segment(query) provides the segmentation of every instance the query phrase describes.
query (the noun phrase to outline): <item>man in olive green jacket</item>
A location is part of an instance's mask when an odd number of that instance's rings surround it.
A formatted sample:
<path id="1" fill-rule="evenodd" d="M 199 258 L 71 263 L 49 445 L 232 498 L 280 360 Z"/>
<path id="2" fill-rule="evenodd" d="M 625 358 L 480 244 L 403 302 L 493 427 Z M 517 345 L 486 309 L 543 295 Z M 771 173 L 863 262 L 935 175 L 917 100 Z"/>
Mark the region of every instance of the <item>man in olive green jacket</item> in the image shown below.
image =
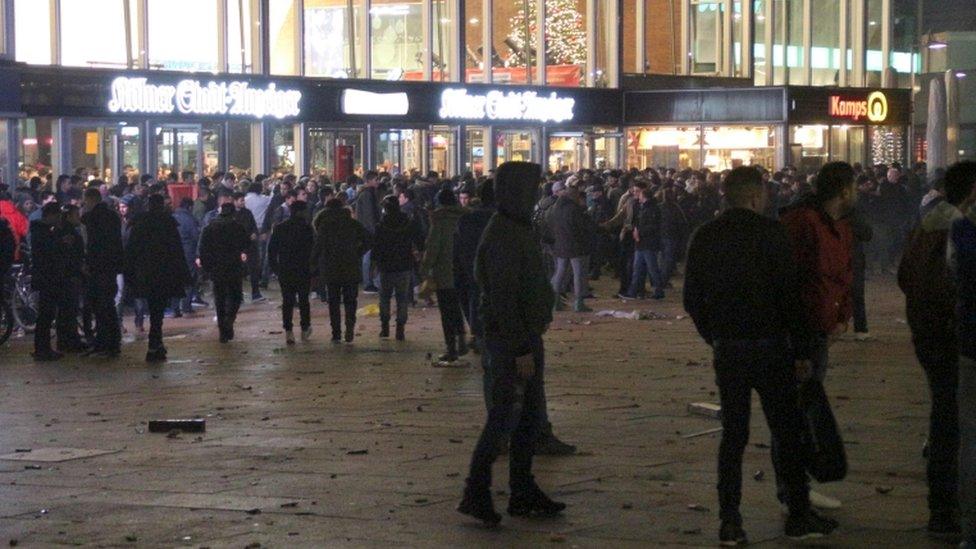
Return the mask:
<path id="1" fill-rule="evenodd" d="M 437 359 L 442 362 L 453 362 L 468 353 L 464 324 L 457 291 L 454 284 L 454 240 L 458 221 L 466 210 L 458 205 L 455 195 L 448 189 L 442 189 L 437 196 L 439 207 L 431 213 L 431 229 L 426 242 L 424 255 L 421 265 L 421 274 L 428 285 L 433 284 L 436 290 L 447 352 Z"/>

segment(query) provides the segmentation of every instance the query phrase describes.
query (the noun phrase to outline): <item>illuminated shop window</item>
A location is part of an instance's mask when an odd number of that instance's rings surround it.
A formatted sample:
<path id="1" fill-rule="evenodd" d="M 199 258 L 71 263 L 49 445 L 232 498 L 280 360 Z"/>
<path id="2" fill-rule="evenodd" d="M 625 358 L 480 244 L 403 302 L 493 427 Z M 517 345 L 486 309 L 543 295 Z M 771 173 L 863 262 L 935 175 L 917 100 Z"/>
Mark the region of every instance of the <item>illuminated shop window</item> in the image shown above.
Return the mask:
<path id="1" fill-rule="evenodd" d="M 362 28 L 363 4 L 361 0 L 350 2 L 343 0 L 304 0 L 304 40 L 305 74 L 311 76 L 323 76 L 337 78 L 364 78 L 363 67 L 364 62 Z"/>
<path id="2" fill-rule="evenodd" d="M 197 71 L 216 71 L 218 67 L 218 38 L 217 26 L 223 24 L 218 18 L 218 7 L 217 0 L 148 0 L 148 20 L 149 66 L 154 69 Z"/>
<path id="3" fill-rule="evenodd" d="M 52 22 L 52 16 L 49 2 L 37 0 L 15 0 L 15 36 L 16 60 L 34 64 L 52 64 L 51 34 Z"/>
<path id="4" fill-rule="evenodd" d="M 61 61 L 63 65 L 124 68 L 129 67 L 134 60 L 138 60 L 138 44 L 136 0 L 60 0 L 61 20 Z M 129 56 L 126 52 L 127 43 L 131 49 Z M 99 32 L 91 32 L 96 27 Z"/>

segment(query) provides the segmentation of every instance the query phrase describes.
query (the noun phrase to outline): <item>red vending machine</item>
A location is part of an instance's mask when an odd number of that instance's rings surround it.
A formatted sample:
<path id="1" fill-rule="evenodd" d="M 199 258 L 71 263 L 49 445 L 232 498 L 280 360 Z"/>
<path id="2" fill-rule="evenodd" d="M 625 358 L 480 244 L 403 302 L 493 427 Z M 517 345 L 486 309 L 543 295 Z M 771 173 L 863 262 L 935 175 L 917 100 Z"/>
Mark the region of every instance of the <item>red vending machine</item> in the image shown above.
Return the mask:
<path id="1" fill-rule="evenodd" d="M 337 183 L 344 182 L 348 176 L 353 174 L 354 166 L 354 147 L 347 145 L 336 145 L 335 150 L 335 164 L 333 181 Z"/>

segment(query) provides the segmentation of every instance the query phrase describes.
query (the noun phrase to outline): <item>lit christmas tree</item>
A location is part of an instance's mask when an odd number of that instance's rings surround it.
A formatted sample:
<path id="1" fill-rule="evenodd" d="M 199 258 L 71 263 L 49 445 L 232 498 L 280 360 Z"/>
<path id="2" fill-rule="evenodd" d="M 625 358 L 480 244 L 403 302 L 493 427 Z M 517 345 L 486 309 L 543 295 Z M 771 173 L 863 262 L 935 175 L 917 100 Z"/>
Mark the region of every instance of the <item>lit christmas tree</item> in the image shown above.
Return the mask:
<path id="1" fill-rule="evenodd" d="M 577 8 L 576 0 L 545 0 L 546 16 L 546 60 L 548 65 L 583 65 L 586 60 L 586 37 L 583 17 Z M 513 52 L 508 61 L 508 66 L 521 67 L 526 66 L 527 44 L 535 50 L 537 27 L 536 0 L 512 0 L 518 7 L 516 14 L 510 18 L 510 42 L 521 51 Z M 536 66 L 536 59 L 531 62 Z"/>

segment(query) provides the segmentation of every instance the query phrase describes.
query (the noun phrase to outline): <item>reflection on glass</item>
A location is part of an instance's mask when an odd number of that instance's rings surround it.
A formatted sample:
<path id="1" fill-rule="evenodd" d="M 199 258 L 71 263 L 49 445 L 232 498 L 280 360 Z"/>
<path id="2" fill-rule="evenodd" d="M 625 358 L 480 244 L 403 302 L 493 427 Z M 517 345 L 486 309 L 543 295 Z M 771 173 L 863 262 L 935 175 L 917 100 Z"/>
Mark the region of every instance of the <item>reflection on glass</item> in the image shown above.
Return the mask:
<path id="1" fill-rule="evenodd" d="M 304 38 L 305 64 L 305 74 L 311 76 L 322 76 L 338 78 L 350 78 L 363 77 L 361 70 L 363 59 L 360 32 L 363 7 L 361 0 L 304 0 L 304 16 L 305 34 Z"/>
<path id="2" fill-rule="evenodd" d="M 300 69 L 297 58 L 298 50 L 297 22 L 299 14 L 297 0 L 267 0 L 269 4 L 269 33 L 270 69 L 271 74 L 288 75 L 298 75 Z"/>
<path id="3" fill-rule="evenodd" d="M 699 169 L 701 165 L 701 138 L 700 129 L 696 126 L 690 127 L 657 127 L 633 128 L 628 131 L 628 165 L 642 169 L 650 167 L 673 167 Z"/>
<path id="4" fill-rule="evenodd" d="M 486 164 L 485 157 L 486 153 L 485 132 L 485 128 L 469 126 L 465 128 L 466 134 L 466 147 L 464 153 L 464 168 L 466 172 L 470 172 L 476 176 L 483 176 L 486 172 Z"/>
<path id="5" fill-rule="evenodd" d="M 48 64 L 52 63 L 51 38 L 51 19 L 50 2 L 39 0 L 14 0 L 16 60 L 34 64 Z"/>
<path id="6" fill-rule="evenodd" d="M 71 22 L 61 25 L 61 63 L 70 66 L 129 67 L 130 56 L 126 53 L 127 43 L 134 52 L 138 42 L 134 28 L 136 13 L 135 0 L 60 0 L 60 14 L 63 22 Z M 92 28 L 98 28 L 99 32 L 92 32 Z M 137 59 L 138 55 L 134 53 L 132 59 Z M 128 9 L 128 26 L 126 25 Z"/>
<path id="7" fill-rule="evenodd" d="M 295 162 L 296 158 L 295 147 L 295 138 L 294 134 L 295 128 L 292 124 L 280 124 L 272 127 L 272 171 L 273 175 L 278 176 L 295 173 Z"/>
<path id="8" fill-rule="evenodd" d="M 371 3 L 370 14 L 372 58 L 371 62 L 372 78 L 391 80 L 422 80 L 424 68 L 423 26 L 422 7 L 420 3 L 407 3 L 394 0 L 379 0 Z"/>
<path id="9" fill-rule="evenodd" d="M 44 175 L 51 172 L 53 138 L 51 118 L 26 118 L 19 120 L 18 167 L 21 178 L 26 179 L 36 175 Z"/>
<path id="10" fill-rule="evenodd" d="M 228 171 L 235 173 L 239 178 L 243 175 L 251 175 L 251 124 L 247 122 L 232 121 L 227 123 L 227 135 L 228 152 L 227 167 Z"/>
<path id="11" fill-rule="evenodd" d="M 496 157 L 496 166 L 500 165 L 508 161 L 521 161 L 532 162 L 536 161 L 534 131 L 530 130 L 498 130 L 495 135 Z"/>
<path id="12" fill-rule="evenodd" d="M 213 0 L 206 1 L 196 0 L 148 0 L 149 66 L 155 69 L 195 71 L 213 71 L 218 69 L 218 51 L 216 27 L 220 24 L 217 14 L 217 2 Z"/>
<path id="13" fill-rule="evenodd" d="M 363 133 L 359 130 L 329 130 L 316 128 L 309 130 L 307 137 L 308 159 L 311 174 L 315 176 L 323 176 L 329 178 L 332 182 L 339 183 L 344 181 L 351 175 L 362 175 L 363 158 Z"/>

